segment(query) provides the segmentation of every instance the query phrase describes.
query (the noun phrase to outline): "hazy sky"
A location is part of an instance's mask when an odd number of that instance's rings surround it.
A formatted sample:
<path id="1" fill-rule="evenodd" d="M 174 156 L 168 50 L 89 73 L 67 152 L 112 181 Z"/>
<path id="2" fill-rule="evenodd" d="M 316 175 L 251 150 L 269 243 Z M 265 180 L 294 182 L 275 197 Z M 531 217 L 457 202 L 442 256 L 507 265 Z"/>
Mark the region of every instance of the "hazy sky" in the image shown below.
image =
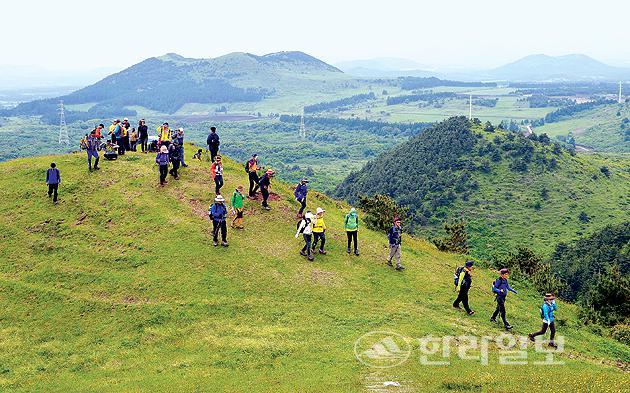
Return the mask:
<path id="1" fill-rule="evenodd" d="M 555 55 L 570 53 L 584 53 L 609 63 L 630 65 L 630 17 L 630 2 L 606 0 L 589 1 L 547 0 L 461 0 L 410 1 L 400 0 L 310 0 L 224 0 L 220 1 L 158 0 L 145 1 L 127 0 L 41 0 L 3 0 L 0 9 L 2 20 L 0 24 L 0 65 L 40 65 L 52 68 L 72 68 L 125 67 L 149 57 L 174 52 L 189 57 L 215 57 L 229 52 L 242 51 L 260 54 L 284 50 L 301 50 L 329 62 L 376 57 L 404 57 L 432 66 L 469 67 L 497 66 L 529 54 L 544 53 Z"/>

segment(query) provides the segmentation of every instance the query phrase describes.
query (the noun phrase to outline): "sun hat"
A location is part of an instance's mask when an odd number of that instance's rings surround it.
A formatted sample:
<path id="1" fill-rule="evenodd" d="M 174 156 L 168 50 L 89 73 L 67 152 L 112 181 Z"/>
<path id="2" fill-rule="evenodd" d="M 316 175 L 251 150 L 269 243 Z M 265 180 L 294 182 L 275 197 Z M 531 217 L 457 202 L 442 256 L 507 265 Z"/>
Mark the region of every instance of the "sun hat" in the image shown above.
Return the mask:
<path id="1" fill-rule="evenodd" d="M 160 152 L 163 153 L 168 153 L 168 148 L 164 145 L 163 144 L 160 148 Z"/>
<path id="2" fill-rule="evenodd" d="M 219 195 L 217 195 L 214 200 L 216 201 L 214 202 L 224 202 L 225 200 L 223 196 Z"/>
<path id="3" fill-rule="evenodd" d="M 504 268 L 499 271 L 501 275 L 505 274 L 509 274 L 509 269 L 505 268 Z"/>
<path id="4" fill-rule="evenodd" d="M 319 207 L 316 209 L 316 213 L 318 214 L 323 213 L 326 211 L 323 208 Z"/>
<path id="5" fill-rule="evenodd" d="M 395 217 L 393 221 L 394 223 L 397 222 L 401 222 L 401 221 L 400 217 Z"/>
<path id="6" fill-rule="evenodd" d="M 266 172 L 266 174 L 271 175 L 275 174 L 273 173 L 275 172 L 271 169 L 268 169 Z"/>
<path id="7" fill-rule="evenodd" d="M 310 181 L 305 177 L 301 179 L 301 182 L 306 183 L 307 183 Z"/>

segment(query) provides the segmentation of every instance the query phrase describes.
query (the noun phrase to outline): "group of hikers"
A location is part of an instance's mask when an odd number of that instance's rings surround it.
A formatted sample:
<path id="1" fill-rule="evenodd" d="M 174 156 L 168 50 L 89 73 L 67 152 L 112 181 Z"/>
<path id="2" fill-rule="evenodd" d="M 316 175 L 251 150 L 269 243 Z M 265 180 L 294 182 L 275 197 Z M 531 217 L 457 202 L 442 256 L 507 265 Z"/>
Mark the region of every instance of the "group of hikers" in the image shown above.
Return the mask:
<path id="1" fill-rule="evenodd" d="M 509 291 L 517 295 L 519 293 L 510 286 L 508 281 L 509 269 L 504 268 L 499 271 L 499 276 L 492 285 L 492 291 L 495 295 L 496 307 L 490 319 L 490 322 L 496 323 L 496 319 L 499 314 L 506 330 L 510 330 L 514 327 L 507 322 L 505 305 L 507 297 Z M 468 315 L 472 315 L 476 313 L 469 307 L 469 291 L 472 285 L 472 274 L 474 267 L 474 261 L 468 260 L 464 266 L 457 268 L 454 274 L 454 278 L 455 290 L 459 293 L 453 304 L 454 308 L 459 309 L 461 303 Z M 543 323 L 540 331 L 528 334 L 529 340 L 534 341 L 536 336 L 544 335 L 549 327 L 550 333 L 550 340 L 548 344 L 550 347 L 558 348 L 554 341 L 555 333 L 554 313 L 557 308 L 555 301 L 555 297 L 553 293 L 547 293 L 544 297 L 540 310 L 540 315 Z"/>
<path id="2" fill-rule="evenodd" d="M 140 120 L 137 129 L 131 127 L 126 117 L 122 122 L 117 119 L 113 120 L 108 133 L 110 140 L 103 142 L 103 124 L 99 125 L 81 141 L 81 146 L 87 151 L 88 171 L 99 170 L 99 150 L 116 147 L 118 155 L 124 155 L 126 151 L 137 151 L 136 146 L 139 141 L 142 153 L 148 153 L 148 130 L 144 118 Z M 299 253 L 310 261 L 314 260 L 317 253 L 325 255 L 326 236 L 325 209 L 317 207 L 314 214 L 306 208 L 309 189 L 309 180 L 303 177 L 294 188 L 294 199 L 300 205 L 295 216 L 298 220 L 295 238 L 302 236 L 304 244 Z M 220 154 L 220 139 L 215 126 L 211 127 L 206 142 L 206 152 L 210 153 L 210 172 L 214 182 L 215 198 L 208 210 L 209 217 L 212 221 L 213 233 L 213 245 L 218 247 L 220 234 L 222 246 L 228 247 L 227 234 L 228 206 L 220 191 L 225 184 L 222 158 Z M 233 216 L 230 226 L 235 229 L 243 229 L 244 209 L 245 199 L 257 200 L 258 190 L 262 197 L 261 207 L 265 210 L 270 210 L 269 201 L 272 178 L 276 175 L 272 169 L 266 169 L 259 164 L 258 155 L 254 153 L 244 166 L 249 180 L 249 189 L 246 197 L 242 184 L 236 187 L 230 199 L 230 211 Z M 170 130 L 169 123 L 165 122 L 157 128 L 157 137 L 155 162 L 159 168 L 159 185 L 164 186 L 169 173 L 175 180 L 179 179 L 178 168 L 188 166 L 184 160 L 184 129 Z M 458 295 L 453 303 L 453 307 L 459 309 L 461 303 L 469 316 L 474 314 L 469 305 L 469 291 L 472 285 L 474 262 L 469 260 L 465 265 L 457 268 L 454 275 L 454 284 Z M 505 329 L 509 330 L 513 327 L 507 322 L 505 305 L 508 292 L 519 293 L 508 284 L 509 269 L 501 269 L 492 287 L 492 291 L 496 297 L 496 308 L 489 321 L 496 322 L 496 318 L 500 316 Z M 393 267 L 398 271 L 406 269 L 401 263 L 402 221 L 400 217 L 395 217 L 387 233 L 389 247 L 388 266 Z M 555 334 L 554 313 L 556 307 L 554 295 L 550 293 L 545 295 L 544 303 L 541 307 L 542 329 L 528 336 L 533 341 L 536 336 L 545 334 L 548 328 L 551 333 L 550 346 L 555 347 L 554 338 Z M 359 217 L 354 207 L 345 215 L 344 227 L 347 237 L 347 253 L 359 256 L 358 243 Z M 62 179 L 59 170 L 53 162 L 45 175 L 48 188 L 48 194 L 57 204 L 58 186 Z M 192 158 L 201 161 L 203 156 L 203 149 L 199 149 Z"/>

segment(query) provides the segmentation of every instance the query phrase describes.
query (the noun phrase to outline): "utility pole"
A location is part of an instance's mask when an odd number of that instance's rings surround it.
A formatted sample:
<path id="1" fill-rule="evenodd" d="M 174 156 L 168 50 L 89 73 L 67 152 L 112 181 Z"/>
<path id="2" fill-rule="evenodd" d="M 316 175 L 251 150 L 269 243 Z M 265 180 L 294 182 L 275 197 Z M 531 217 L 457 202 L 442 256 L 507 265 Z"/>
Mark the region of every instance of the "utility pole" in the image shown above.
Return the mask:
<path id="1" fill-rule="evenodd" d="M 304 120 L 304 109 L 302 109 L 300 127 L 299 134 L 301 138 L 305 139 L 306 137 L 306 132 Z"/>
<path id="2" fill-rule="evenodd" d="M 60 118 L 59 141 L 58 139 L 59 144 L 64 144 L 69 145 L 69 138 L 66 121 L 65 118 L 65 114 L 64 105 L 62 100 L 61 99 L 58 106 L 58 110 L 60 115 Z"/>

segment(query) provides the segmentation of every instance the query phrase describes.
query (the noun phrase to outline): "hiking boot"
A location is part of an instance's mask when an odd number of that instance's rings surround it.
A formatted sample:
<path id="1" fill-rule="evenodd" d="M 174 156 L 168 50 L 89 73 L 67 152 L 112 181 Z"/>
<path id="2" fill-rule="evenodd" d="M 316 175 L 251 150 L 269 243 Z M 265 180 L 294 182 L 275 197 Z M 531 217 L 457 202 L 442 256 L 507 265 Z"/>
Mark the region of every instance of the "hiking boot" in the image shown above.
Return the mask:
<path id="1" fill-rule="evenodd" d="M 350 254 L 351 253 L 351 249 L 349 248 L 347 248 L 347 253 Z"/>
<path id="2" fill-rule="evenodd" d="M 402 265 L 397 265 L 395 269 L 398 271 L 401 271 L 405 269 L 406 268 Z"/>
<path id="3" fill-rule="evenodd" d="M 268 211 L 272 209 L 268 206 L 263 206 L 263 210 L 264 209 Z"/>
<path id="4" fill-rule="evenodd" d="M 188 164 L 182 164 L 182 167 L 188 167 Z"/>
<path id="5" fill-rule="evenodd" d="M 508 325 L 504 325 L 504 327 L 506 330 L 510 330 L 514 327 L 512 325 L 506 324 Z"/>
<path id="6" fill-rule="evenodd" d="M 490 322 L 492 323 L 496 323 L 497 322 L 495 318 L 490 318 Z"/>
<path id="7" fill-rule="evenodd" d="M 535 342 L 535 336 L 534 338 L 533 334 L 529 333 L 531 334 L 528 334 L 528 337 L 530 341 Z"/>
<path id="8" fill-rule="evenodd" d="M 458 305 L 453 304 L 452 307 L 456 309 L 460 309 L 462 308 Z"/>
<path id="9" fill-rule="evenodd" d="M 230 245 L 225 241 L 224 241 L 220 244 L 224 247 L 228 247 Z"/>
<path id="10" fill-rule="evenodd" d="M 310 255 L 307 257 L 309 261 L 313 261 L 314 260 L 314 256 L 312 255 Z"/>
<path id="11" fill-rule="evenodd" d="M 305 258 L 308 254 L 304 251 L 300 251 L 300 255 L 304 256 Z"/>
<path id="12" fill-rule="evenodd" d="M 360 255 L 358 250 L 355 250 L 354 253 L 355 256 L 359 256 Z"/>
<path id="13" fill-rule="evenodd" d="M 218 246 L 218 242 L 217 241 L 213 241 L 213 246 L 216 246 L 214 247 Z"/>
<path id="14" fill-rule="evenodd" d="M 557 343 L 556 345 L 554 341 L 550 341 L 548 344 L 548 346 L 556 349 L 558 348 Z"/>
<path id="15" fill-rule="evenodd" d="M 472 310 L 468 312 L 468 315 L 471 316 L 476 313 L 475 312 L 475 311 Z"/>
<path id="16" fill-rule="evenodd" d="M 325 255 L 326 253 L 326 251 L 325 250 L 321 250 L 320 248 L 319 253 L 320 254 Z"/>
<path id="17" fill-rule="evenodd" d="M 100 170 L 101 168 L 97 166 L 94 166 L 94 170 Z"/>
<path id="18" fill-rule="evenodd" d="M 391 261 L 388 261 L 387 264 L 389 267 L 393 267 L 393 265 Z"/>

